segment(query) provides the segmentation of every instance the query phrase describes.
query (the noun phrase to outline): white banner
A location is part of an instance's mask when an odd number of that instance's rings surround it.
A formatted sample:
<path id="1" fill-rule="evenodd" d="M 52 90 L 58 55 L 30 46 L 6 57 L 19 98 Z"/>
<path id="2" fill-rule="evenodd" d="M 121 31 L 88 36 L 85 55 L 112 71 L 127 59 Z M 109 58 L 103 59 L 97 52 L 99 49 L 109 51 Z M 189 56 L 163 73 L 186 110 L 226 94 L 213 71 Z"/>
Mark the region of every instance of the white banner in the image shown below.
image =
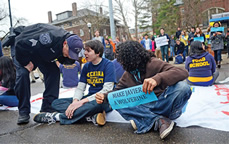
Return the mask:
<path id="1" fill-rule="evenodd" d="M 166 45 L 168 45 L 167 37 L 165 36 L 161 37 L 155 38 L 156 46 L 159 47 Z"/>
<path id="2" fill-rule="evenodd" d="M 186 105 L 183 109 L 183 114 L 177 119 L 175 121 L 179 127 L 199 126 L 202 127 L 209 128 L 217 130 L 228 131 L 229 133 L 229 85 L 214 85 L 209 87 L 205 87 L 193 86 L 192 88 L 193 92 L 191 97 Z M 31 112 L 34 113 L 38 113 L 40 110 L 42 102 L 42 95 L 41 93 L 39 94 L 31 97 Z M 107 122 L 129 123 L 129 122 L 122 118 L 120 114 L 117 111 L 113 110 L 113 111 L 107 114 Z M 60 93 L 59 97 L 61 98 L 72 97 L 74 93 L 75 89 L 60 89 Z M 10 108 L 12 107 L 1 106 L 0 110 L 17 110 L 17 108 L 16 107 Z"/>

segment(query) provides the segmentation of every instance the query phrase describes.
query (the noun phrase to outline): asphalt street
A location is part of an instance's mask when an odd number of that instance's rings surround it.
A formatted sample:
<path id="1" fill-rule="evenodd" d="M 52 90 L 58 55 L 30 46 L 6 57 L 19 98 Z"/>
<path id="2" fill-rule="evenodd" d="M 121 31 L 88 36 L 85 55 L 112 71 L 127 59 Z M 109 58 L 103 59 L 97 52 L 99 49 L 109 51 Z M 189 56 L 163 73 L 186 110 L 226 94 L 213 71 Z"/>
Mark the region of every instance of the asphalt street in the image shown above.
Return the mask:
<path id="1" fill-rule="evenodd" d="M 131 143 L 169 143 L 200 143 L 206 144 L 210 143 L 229 144 L 229 132 L 220 131 L 211 129 L 198 127 L 194 126 L 186 128 L 175 127 L 170 135 L 164 140 L 160 140 L 158 132 L 151 131 L 145 134 L 134 134 L 134 131 L 130 124 L 111 123 L 107 123 L 105 126 L 101 127 L 94 126 L 92 123 L 88 123 L 69 125 L 61 125 L 57 123 L 49 125 L 45 124 L 38 124 L 33 122 L 32 118 L 34 114 L 29 115 L 31 116 L 29 124 L 24 125 L 20 125 L 20 126 L 16 124 L 18 115 L 18 111 L 0 111 L 0 143 L 4 144 L 13 143 L 85 143 L 89 144 L 94 143 L 126 143 L 124 144 Z M 220 75 L 217 81 L 223 80 L 229 76 L 229 60 L 224 56 L 223 64 L 221 69 L 219 69 Z M 44 91 L 44 85 L 39 79 L 35 84 L 31 84 L 32 90 L 32 95 L 35 95 Z M 184 67 L 184 65 L 182 64 L 175 66 Z M 229 85 L 229 82 L 225 83 Z"/>

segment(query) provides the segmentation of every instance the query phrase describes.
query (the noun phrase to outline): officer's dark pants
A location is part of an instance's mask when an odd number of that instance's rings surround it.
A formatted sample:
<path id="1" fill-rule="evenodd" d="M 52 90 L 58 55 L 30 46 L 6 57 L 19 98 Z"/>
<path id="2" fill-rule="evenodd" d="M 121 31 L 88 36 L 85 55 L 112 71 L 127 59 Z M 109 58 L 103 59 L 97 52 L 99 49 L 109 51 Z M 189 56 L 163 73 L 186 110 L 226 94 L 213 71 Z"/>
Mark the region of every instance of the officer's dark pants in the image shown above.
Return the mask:
<path id="1" fill-rule="evenodd" d="M 58 99 L 59 91 L 60 72 L 55 62 L 46 62 L 42 61 L 44 62 L 37 63 L 37 65 L 42 73 L 43 73 L 44 77 L 45 90 L 43 94 L 43 99 L 42 106 L 40 111 L 43 112 L 54 112 L 54 111 L 51 106 L 51 103 L 56 99 Z M 19 100 L 19 106 L 18 104 L 19 114 L 22 115 L 29 115 L 30 113 L 30 99 L 31 95 L 30 88 L 30 84 L 29 71 L 19 64 L 14 57 L 13 59 L 16 67 L 16 74 L 15 93 Z"/>

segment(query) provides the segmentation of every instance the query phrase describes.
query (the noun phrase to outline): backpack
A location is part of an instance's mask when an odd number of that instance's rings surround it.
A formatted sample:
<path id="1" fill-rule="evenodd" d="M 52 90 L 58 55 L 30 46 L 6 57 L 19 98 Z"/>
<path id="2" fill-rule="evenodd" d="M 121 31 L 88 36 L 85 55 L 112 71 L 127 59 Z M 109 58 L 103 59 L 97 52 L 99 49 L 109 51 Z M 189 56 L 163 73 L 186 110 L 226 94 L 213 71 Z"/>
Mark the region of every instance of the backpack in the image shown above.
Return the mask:
<path id="1" fill-rule="evenodd" d="M 183 59 L 181 55 L 177 55 L 175 59 L 175 64 L 182 64 L 183 63 Z"/>

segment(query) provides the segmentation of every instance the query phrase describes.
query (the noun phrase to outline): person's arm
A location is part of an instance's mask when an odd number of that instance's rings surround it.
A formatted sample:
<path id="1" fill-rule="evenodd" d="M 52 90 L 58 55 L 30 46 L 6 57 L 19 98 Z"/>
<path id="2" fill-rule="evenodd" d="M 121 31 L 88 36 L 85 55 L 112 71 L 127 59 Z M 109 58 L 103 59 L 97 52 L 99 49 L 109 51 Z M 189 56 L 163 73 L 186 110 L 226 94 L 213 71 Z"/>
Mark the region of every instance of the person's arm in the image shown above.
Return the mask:
<path id="1" fill-rule="evenodd" d="M 191 32 L 188 36 L 188 41 L 192 41 Z"/>
<path id="2" fill-rule="evenodd" d="M 159 87 L 160 85 L 164 88 L 166 88 L 168 86 L 174 85 L 174 84 L 187 78 L 188 77 L 188 73 L 185 69 L 173 66 L 169 64 L 158 60 L 154 60 L 153 64 L 152 62 L 151 64 L 154 69 L 158 69 L 158 73 L 152 77 L 156 82 Z"/>
<path id="3" fill-rule="evenodd" d="M 206 41 L 205 34 L 203 32 L 202 35 L 204 38 L 204 43 Z"/>
<path id="4" fill-rule="evenodd" d="M 82 100 L 80 99 L 84 96 L 84 92 L 86 88 L 86 83 L 80 82 L 79 82 L 74 94 L 73 99 L 73 100 L 77 99 L 78 100 Z"/>
<path id="5" fill-rule="evenodd" d="M 175 44 L 174 51 L 175 51 L 175 55 L 177 55 L 177 49 L 178 51 L 177 46 L 177 44 Z"/>
<path id="6" fill-rule="evenodd" d="M 114 86 L 114 82 L 105 82 L 103 86 L 102 90 L 101 90 L 96 93 L 106 93 L 112 90 L 113 90 Z M 88 97 L 87 98 L 89 102 L 95 100 L 95 98 L 96 94 L 94 94 Z"/>
<path id="7" fill-rule="evenodd" d="M 57 66 L 60 67 L 61 63 L 60 65 L 59 61 L 55 61 Z"/>
<path id="8" fill-rule="evenodd" d="M 191 58 L 189 57 L 188 57 L 185 64 L 185 68 L 189 73 L 189 62 Z"/>
<path id="9" fill-rule="evenodd" d="M 214 33 L 210 36 L 209 40 L 210 38 L 211 41 L 215 39 L 216 34 Z"/>

